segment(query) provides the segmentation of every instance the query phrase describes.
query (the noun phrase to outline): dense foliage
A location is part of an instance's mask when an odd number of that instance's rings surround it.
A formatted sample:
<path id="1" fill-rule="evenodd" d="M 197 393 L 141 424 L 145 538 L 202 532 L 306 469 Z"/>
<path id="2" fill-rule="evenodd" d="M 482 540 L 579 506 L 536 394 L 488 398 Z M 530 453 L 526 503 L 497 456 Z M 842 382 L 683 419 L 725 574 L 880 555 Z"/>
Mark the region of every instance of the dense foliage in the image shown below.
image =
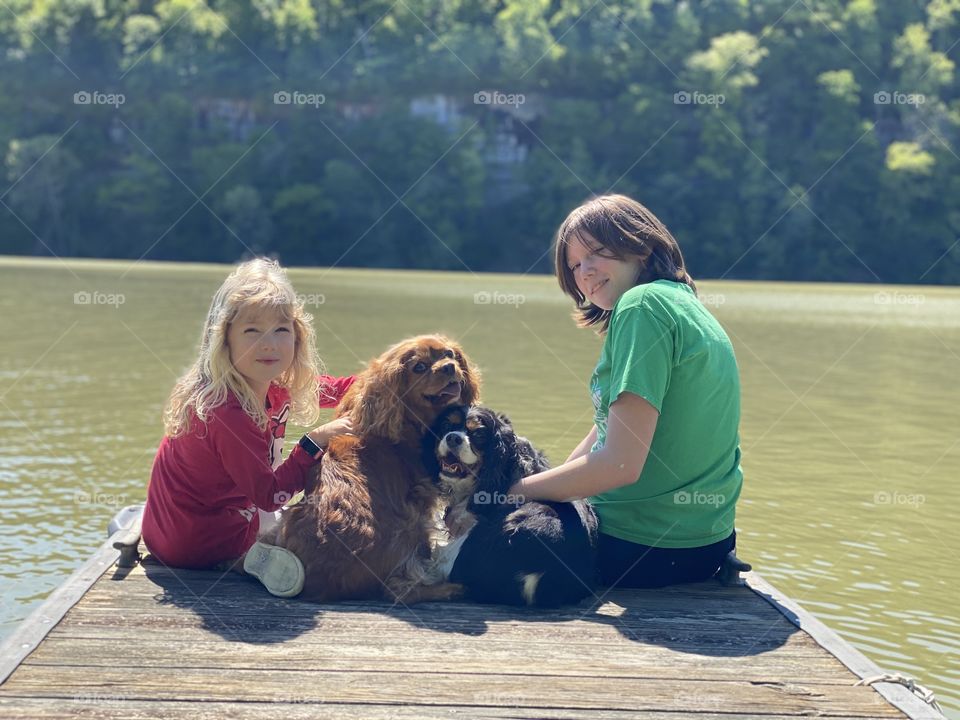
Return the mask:
<path id="1" fill-rule="evenodd" d="M 273 252 L 288 264 L 550 271 L 550 236 L 569 209 L 591 194 L 614 190 L 635 196 L 654 210 L 676 234 L 695 276 L 866 281 L 960 283 L 960 160 L 955 153 L 960 113 L 953 58 L 960 54 L 960 0 L 881 2 L 877 0 L 717 0 L 708 3 L 588 0 L 223 0 L 6 0 L 0 10 L 0 146 L 7 180 L 0 210 L 0 252 L 22 254 L 232 261 L 249 252 Z"/>

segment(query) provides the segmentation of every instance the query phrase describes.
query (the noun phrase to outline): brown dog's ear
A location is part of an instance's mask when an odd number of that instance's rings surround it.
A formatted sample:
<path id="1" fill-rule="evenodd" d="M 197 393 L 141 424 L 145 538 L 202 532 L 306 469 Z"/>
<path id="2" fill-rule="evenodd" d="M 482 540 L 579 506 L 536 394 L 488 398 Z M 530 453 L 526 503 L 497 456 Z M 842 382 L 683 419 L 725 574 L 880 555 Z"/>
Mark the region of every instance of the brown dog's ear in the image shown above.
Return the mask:
<path id="1" fill-rule="evenodd" d="M 469 406 L 479 402 L 480 398 L 480 370 L 466 356 L 458 346 L 454 345 L 453 349 L 463 374 L 464 380 L 464 386 L 460 398 L 460 403 Z"/>
<path id="2" fill-rule="evenodd" d="M 358 435 L 374 435 L 387 438 L 393 442 L 400 442 L 404 421 L 404 409 L 402 391 L 404 368 L 397 360 L 382 361 L 376 360 L 360 374 L 341 404 L 338 416 L 348 415 L 352 421 L 354 432 Z"/>

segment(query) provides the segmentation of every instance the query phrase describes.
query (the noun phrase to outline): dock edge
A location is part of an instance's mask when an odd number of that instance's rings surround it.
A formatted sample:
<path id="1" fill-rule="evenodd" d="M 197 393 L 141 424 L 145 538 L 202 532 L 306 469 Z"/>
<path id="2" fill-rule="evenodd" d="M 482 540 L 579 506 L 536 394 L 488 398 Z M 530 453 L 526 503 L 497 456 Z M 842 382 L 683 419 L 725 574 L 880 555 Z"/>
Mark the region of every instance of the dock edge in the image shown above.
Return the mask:
<path id="1" fill-rule="evenodd" d="M 822 647 L 830 653 L 861 679 L 883 674 L 883 670 L 822 622 L 755 572 L 745 573 L 743 578 L 750 589 L 769 603 L 793 624 L 808 634 Z M 947 720 L 944 716 L 905 687 L 897 683 L 879 682 L 870 685 L 893 705 L 915 720 Z"/>

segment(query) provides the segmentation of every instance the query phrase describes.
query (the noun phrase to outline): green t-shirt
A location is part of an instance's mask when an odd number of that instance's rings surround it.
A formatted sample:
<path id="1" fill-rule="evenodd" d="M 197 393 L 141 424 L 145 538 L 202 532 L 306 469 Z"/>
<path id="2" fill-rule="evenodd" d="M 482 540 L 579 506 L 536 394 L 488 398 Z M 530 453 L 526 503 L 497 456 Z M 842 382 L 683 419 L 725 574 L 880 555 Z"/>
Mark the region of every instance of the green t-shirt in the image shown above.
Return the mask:
<path id="1" fill-rule="evenodd" d="M 614 308 L 599 360 L 590 383 L 598 438 L 592 450 L 604 447 L 609 407 L 625 390 L 646 399 L 660 413 L 648 456 L 637 482 L 589 498 L 599 514 L 601 532 L 639 544 L 668 548 L 700 547 L 726 539 L 734 529 L 735 505 L 742 487 L 739 440 L 740 398 L 739 375 L 733 348 L 725 332 L 688 285 L 663 279 L 633 287 L 622 295 Z"/>

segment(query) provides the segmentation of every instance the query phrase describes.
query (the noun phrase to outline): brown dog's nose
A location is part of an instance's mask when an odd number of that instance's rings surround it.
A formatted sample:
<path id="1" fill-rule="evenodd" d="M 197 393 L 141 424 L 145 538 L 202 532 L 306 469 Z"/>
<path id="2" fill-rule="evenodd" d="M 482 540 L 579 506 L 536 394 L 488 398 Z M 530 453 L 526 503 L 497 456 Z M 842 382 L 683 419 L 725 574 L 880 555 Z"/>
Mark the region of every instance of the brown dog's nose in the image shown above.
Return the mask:
<path id="1" fill-rule="evenodd" d="M 452 375 L 455 370 L 455 363 L 451 361 L 451 362 L 441 367 L 441 372 L 445 374 Z"/>

